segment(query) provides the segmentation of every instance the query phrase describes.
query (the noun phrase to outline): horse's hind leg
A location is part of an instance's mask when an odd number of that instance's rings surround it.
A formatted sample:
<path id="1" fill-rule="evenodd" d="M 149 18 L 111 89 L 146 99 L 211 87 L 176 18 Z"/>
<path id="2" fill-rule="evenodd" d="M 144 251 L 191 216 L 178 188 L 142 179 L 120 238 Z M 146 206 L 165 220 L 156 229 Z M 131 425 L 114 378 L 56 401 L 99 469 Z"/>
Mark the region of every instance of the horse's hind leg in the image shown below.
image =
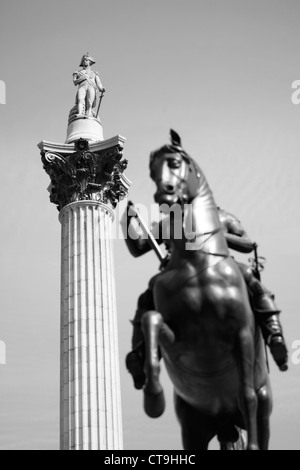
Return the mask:
<path id="1" fill-rule="evenodd" d="M 146 383 L 144 389 L 144 408 L 146 413 L 149 417 L 156 418 L 162 415 L 165 409 L 165 401 L 163 389 L 159 381 L 160 368 L 159 347 L 159 336 L 163 323 L 163 318 L 157 311 L 148 311 L 143 314 L 142 321 L 142 326 L 145 342 L 145 365 Z"/>
<path id="2" fill-rule="evenodd" d="M 270 433 L 270 416 L 272 409 L 272 395 L 270 386 L 267 384 L 260 388 L 257 394 L 258 398 L 258 413 L 257 417 L 258 425 L 258 439 L 260 450 L 268 450 L 269 445 Z"/>
<path id="3" fill-rule="evenodd" d="M 242 373 L 242 388 L 245 410 L 245 416 L 248 435 L 248 450 L 258 450 L 257 421 L 257 396 L 254 384 L 254 340 L 252 332 L 250 328 L 244 328 L 239 335 L 240 356 Z"/>

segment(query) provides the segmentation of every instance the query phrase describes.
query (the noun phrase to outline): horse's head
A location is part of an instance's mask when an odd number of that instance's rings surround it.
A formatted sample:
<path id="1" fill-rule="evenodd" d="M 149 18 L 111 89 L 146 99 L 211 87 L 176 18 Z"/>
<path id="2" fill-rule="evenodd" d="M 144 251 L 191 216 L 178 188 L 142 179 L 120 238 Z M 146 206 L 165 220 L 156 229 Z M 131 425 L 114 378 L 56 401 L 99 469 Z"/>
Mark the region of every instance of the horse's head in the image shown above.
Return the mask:
<path id="1" fill-rule="evenodd" d="M 157 186 L 157 190 L 154 196 L 155 200 L 159 205 L 166 204 L 170 206 L 177 203 L 182 205 L 191 202 L 195 197 L 199 191 L 201 174 L 200 169 L 194 160 L 185 152 L 181 146 L 181 141 L 179 136 L 175 132 L 171 130 L 171 145 L 166 145 L 151 153 L 150 158 L 150 167 L 151 177 Z"/>

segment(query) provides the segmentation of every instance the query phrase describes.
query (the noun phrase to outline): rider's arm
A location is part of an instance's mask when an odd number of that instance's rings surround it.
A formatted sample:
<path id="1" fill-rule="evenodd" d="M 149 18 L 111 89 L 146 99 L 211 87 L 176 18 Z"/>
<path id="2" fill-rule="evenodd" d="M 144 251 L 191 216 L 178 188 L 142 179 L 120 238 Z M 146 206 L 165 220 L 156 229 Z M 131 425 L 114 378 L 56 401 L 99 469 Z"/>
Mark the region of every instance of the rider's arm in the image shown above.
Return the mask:
<path id="1" fill-rule="evenodd" d="M 105 90 L 102 84 L 98 73 L 96 71 L 95 76 L 95 81 L 97 86 L 99 90 L 99 91 L 104 93 L 105 91 Z"/>
<path id="2" fill-rule="evenodd" d="M 131 254 L 132 255 L 137 258 L 145 254 L 150 251 L 152 249 L 150 245 L 147 240 L 140 238 L 135 240 L 133 239 L 128 236 L 125 240 L 128 249 Z"/>
<path id="3" fill-rule="evenodd" d="M 253 244 L 250 239 L 246 236 L 240 237 L 226 232 L 225 237 L 229 248 L 242 253 L 250 253 L 252 252 L 254 248 Z"/>
<path id="4" fill-rule="evenodd" d="M 135 218 L 130 212 L 131 203 L 128 203 L 127 213 L 124 213 L 121 223 L 125 239 L 126 244 L 131 254 L 135 257 L 139 257 L 148 252 L 152 250 L 152 248 Z M 161 224 L 157 224 L 152 231 L 156 241 L 159 245 L 163 243 L 163 239 L 158 237 L 158 233 L 160 233 L 160 228 L 159 228 Z"/>
<path id="5" fill-rule="evenodd" d="M 254 250 L 254 245 L 253 243 L 237 218 L 230 214 L 227 214 L 226 220 L 226 224 L 225 237 L 229 248 L 243 253 L 250 253 Z"/>

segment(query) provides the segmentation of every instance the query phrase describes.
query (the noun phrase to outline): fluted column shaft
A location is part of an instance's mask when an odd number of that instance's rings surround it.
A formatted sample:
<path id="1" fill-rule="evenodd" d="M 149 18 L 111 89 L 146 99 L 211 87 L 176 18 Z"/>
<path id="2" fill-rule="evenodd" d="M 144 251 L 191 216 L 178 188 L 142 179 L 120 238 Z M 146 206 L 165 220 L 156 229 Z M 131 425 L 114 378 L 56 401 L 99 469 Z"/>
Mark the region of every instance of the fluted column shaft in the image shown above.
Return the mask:
<path id="1" fill-rule="evenodd" d="M 118 343 L 112 237 L 113 210 L 108 206 L 100 202 L 86 201 L 78 201 L 65 206 L 60 213 L 60 221 L 62 225 L 61 284 L 61 450 L 115 450 L 122 449 L 122 430 Z"/>

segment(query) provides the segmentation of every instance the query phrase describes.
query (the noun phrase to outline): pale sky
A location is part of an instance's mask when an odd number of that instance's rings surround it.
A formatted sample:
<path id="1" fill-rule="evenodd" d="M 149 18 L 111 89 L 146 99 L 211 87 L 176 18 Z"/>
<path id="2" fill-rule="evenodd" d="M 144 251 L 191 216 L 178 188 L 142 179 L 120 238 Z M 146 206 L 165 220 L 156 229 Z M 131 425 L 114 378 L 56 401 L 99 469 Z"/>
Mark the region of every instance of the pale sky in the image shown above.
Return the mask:
<path id="1" fill-rule="evenodd" d="M 74 104 L 76 90 L 72 83 L 72 73 L 77 69 L 83 53 L 89 51 L 98 62 L 95 66 L 107 91 L 103 100 L 101 116 L 105 139 L 119 134 L 127 138 L 123 155 L 130 161 L 126 174 L 131 181 L 130 198 L 136 202 L 151 205 L 154 191 L 148 172 L 149 151 L 168 142 L 169 128 L 173 128 L 181 135 L 184 147 L 204 170 L 219 205 L 238 216 L 249 234 L 259 245 L 260 254 L 269 260 L 262 280 L 276 295 L 289 348 L 300 336 L 299 288 L 300 190 L 300 107 L 291 103 L 292 81 L 300 79 L 299 49 L 300 45 L 300 0 L 85 0 L 2 0 L 0 7 L 0 79 L 7 83 L 6 105 L 0 104 L 0 138 L 2 221 L 0 233 L 1 268 L 0 338 L 7 346 L 7 365 L 0 365 L 0 449 L 59 449 L 59 319 L 60 297 L 60 226 L 56 207 L 49 203 L 47 189 L 49 178 L 43 170 L 37 145 L 42 140 L 64 143 L 66 135 L 68 113 Z M 167 395 L 167 412 L 155 422 L 143 414 L 141 392 L 135 391 L 123 363 L 130 346 L 131 328 L 129 320 L 133 317 L 138 296 L 146 289 L 149 278 L 157 272 L 158 263 L 153 253 L 137 260 L 130 256 L 123 240 L 114 242 L 115 250 L 124 433 L 126 449 L 181 449 L 180 430 L 174 415 L 171 383 L 164 373 L 163 380 Z M 289 373 L 281 374 L 270 359 L 274 402 L 271 449 L 300 449 L 300 365 L 290 364 Z"/>

